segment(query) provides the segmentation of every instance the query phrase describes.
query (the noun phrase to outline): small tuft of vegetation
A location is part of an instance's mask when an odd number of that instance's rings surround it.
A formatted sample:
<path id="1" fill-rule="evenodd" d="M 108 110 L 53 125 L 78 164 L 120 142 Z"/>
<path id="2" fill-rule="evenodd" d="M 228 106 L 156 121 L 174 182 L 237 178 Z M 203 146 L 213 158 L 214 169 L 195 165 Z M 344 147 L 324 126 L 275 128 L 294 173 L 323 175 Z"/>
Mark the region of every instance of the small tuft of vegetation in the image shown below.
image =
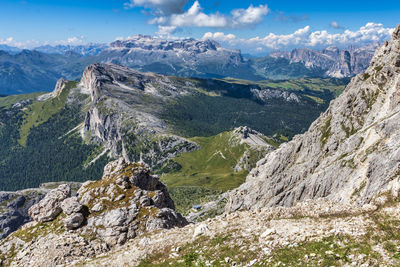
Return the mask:
<path id="1" fill-rule="evenodd" d="M 331 125 L 332 115 L 329 115 L 327 119 L 325 121 L 321 129 L 321 133 L 322 133 L 320 141 L 321 141 L 321 145 L 323 148 L 326 144 L 331 135 Z"/>

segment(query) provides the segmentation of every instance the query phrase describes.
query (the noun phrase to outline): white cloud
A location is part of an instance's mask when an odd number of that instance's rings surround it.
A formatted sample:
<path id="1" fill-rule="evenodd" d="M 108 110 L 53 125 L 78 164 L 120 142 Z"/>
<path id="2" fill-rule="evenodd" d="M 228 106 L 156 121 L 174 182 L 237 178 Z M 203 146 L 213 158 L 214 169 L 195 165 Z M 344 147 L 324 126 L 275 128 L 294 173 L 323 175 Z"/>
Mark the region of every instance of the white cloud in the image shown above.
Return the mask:
<path id="1" fill-rule="evenodd" d="M 343 29 L 345 28 L 338 23 L 339 22 L 333 21 L 328 25 L 331 27 L 337 29 Z"/>
<path id="2" fill-rule="evenodd" d="M 52 42 L 46 41 L 43 42 L 35 40 L 19 41 L 15 40 L 13 37 L 9 37 L 4 39 L 0 38 L 0 44 L 4 44 L 9 46 L 16 47 L 23 49 L 29 49 L 40 46 L 45 45 L 81 45 L 85 43 L 85 38 L 82 36 L 78 37 L 74 37 L 68 38 L 65 40 L 60 40 Z"/>
<path id="3" fill-rule="evenodd" d="M 269 9 L 267 5 L 256 6 L 251 5 L 246 9 L 238 9 L 232 10 L 230 15 L 225 15 L 218 12 L 210 14 L 206 14 L 198 1 L 196 0 L 188 10 L 184 12 L 170 12 L 170 15 L 166 12 L 159 12 L 157 16 L 149 21 L 150 24 L 155 24 L 159 25 L 159 33 L 162 34 L 170 33 L 181 27 L 198 27 L 221 28 L 240 28 L 252 26 L 261 23 L 264 17 L 269 13 Z M 152 1 L 139 0 L 146 2 L 166 2 L 163 0 L 150 0 Z M 137 3 L 138 0 L 131 0 Z"/>
<path id="4" fill-rule="evenodd" d="M 269 9 L 267 5 L 261 5 L 257 7 L 250 5 L 251 6 L 247 9 L 237 9 L 232 11 L 231 13 L 233 18 L 233 22 L 237 25 L 241 27 L 248 25 L 253 25 L 262 22 L 263 18 L 269 13 Z"/>
<path id="5" fill-rule="evenodd" d="M 181 13 L 188 0 L 130 0 L 130 1 L 124 4 L 125 9 L 129 9 L 135 7 L 135 6 L 148 8 L 156 10 L 156 12 L 162 15 L 167 15 Z"/>
<path id="6" fill-rule="evenodd" d="M 385 28 L 382 24 L 372 23 L 368 23 L 356 31 L 345 30 L 343 33 L 330 33 L 326 30 L 318 31 L 311 31 L 310 27 L 308 26 L 301 28 L 290 34 L 284 35 L 279 35 L 272 33 L 270 33 L 264 37 L 256 37 L 248 39 L 237 38 L 236 36 L 227 34 L 220 32 L 213 33 L 209 32 L 203 35 L 203 39 L 213 39 L 231 46 L 238 47 L 247 47 L 250 49 L 257 49 L 262 48 L 266 50 L 287 49 L 298 47 L 303 47 L 322 48 L 333 45 L 336 46 L 361 45 L 373 42 L 382 42 L 391 38 L 391 35 L 394 29 L 392 28 Z M 226 37 L 230 35 L 230 39 Z"/>
<path id="7" fill-rule="evenodd" d="M 173 14 L 168 17 L 159 17 L 151 21 L 153 23 L 160 24 L 164 26 L 185 27 L 195 26 L 198 27 L 209 27 L 222 28 L 228 26 L 228 19 L 224 16 L 218 13 L 212 14 L 204 14 L 203 10 L 198 1 L 195 1 L 188 11 L 180 14 Z"/>
<path id="8" fill-rule="evenodd" d="M 73 37 L 72 37 L 65 39 L 67 40 L 59 40 L 54 42 L 55 45 L 81 45 L 85 43 L 84 38 L 85 40 L 84 36 L 75 37 L 77 36 Z"/>
<path id="9" fill-rule="evenodd" d="M 158 28 L 158 32 L 156 32 L 157 35 L 170 38 L 173 33 L 177 30 L 177 27 L 175 26 L 163 26 L 159 25 Z"/>
<path id="10" fill-rule="evenodd" d="M 227 42 L 234 41 L 236 40 L 236 36 L 233 34 L 225 34 L 222 32 L 217 32 L 213 33 L 209 32 L 207 33 L 205 33 L 202 39 L 212 39 L 217 40 L 221 42 Z"/>
<path id="11" fill-rule="evenodd" d="M 28 40 L 23 42 L 15 40 L 13 37 L 8 37 L 4 39 L 0 38 L 0 44 L 14 47 L 23 48 L 28 48 L 36 46 L 40 44 L 40 42 L 35 40 Z"/>

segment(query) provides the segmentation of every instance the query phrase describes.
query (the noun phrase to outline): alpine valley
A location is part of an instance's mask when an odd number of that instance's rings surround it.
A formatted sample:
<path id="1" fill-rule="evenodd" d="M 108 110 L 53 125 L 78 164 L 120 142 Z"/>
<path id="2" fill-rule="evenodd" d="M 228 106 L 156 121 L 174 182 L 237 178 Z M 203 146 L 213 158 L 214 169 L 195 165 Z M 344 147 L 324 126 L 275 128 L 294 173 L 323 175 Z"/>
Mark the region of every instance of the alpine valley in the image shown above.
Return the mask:
<path id="1" fill-rule="evenodd" d="M 257 81 L 268 80 L 280 80 L 298 78 L 349 78 L 364 71 L 367 67 L 377 45 L 373 45 L 357 48 L 353 47 L 343 50 L 334 47 L 330 47 L 321 51 L 305 49 L 294 50 L 290 53 L 275 52 L 266 57 L 246 59 L 239 50 L 226 49 L 216 42 L 211 40 L 197 40 L 193 39 L 173 40 L 166 40 L 149 36 L 138 35 L 125 40 L 118 40 L 110 44 L 93 44 L 77 46 L 43 46 L 30 50 L 20 50 L 10 47 L 0 47 L 0 94 L 10 95 L 42 91 L 51 91 L 59 78 L 63 77 L 70 80 L 79 80 L 86 66 L 93 63 L 111 63 L 129 67 L 144 72 L 153 72 L 165 75 L 170 75 L 184 77 L 211 78 L 233 78 Z"/>
<path id="2" fill-rule="evenodd" d="M 104 44 L 41 46 L 29 51 L 0 45 L 0 227 L 0 266 L 399 266 L 400 259 L 400 24 L 393 32 L 391 41 L 359 47 L 351 46 L 346 49 L 331 47 L 321 50 L 295 49 L 290 52 L 274 52 L 265 57 L 244 57 L 239 50 L 226 49 L 213 40 L 179 39 L 169 40 L 141 35 Z M 158 8 L 161 15 L 168 11 Z"/>

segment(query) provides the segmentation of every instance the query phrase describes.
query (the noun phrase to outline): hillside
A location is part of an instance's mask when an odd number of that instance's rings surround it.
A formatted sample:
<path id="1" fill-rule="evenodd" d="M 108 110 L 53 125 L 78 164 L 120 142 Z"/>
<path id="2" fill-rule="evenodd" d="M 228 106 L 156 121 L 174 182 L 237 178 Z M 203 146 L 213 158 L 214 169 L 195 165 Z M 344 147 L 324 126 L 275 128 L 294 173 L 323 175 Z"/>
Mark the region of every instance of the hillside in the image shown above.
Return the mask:
<path id="1" fill-rule="evenodd" d="M 398 127 L 400 105 L 398 97 L 400 86 L 400 26 L 393 32 L 393 40 L 385 44 L 377 50 L 366 72 L 355 77 L 340 96 L 331 103 L 328 109 L 313 123 L 308 131 L 302 135 L 297 136 L 290 142 L 282 146 L 277 150 L 267 155 L 248 176 L 245 183 L 231 194 L 231 200 L 226 209 L 230 210 L 247 209 L 260 207 L 280 205 L 291 206 L 303 200 L 323 198 L 349 204 L 360 205 L 368 203 L 374 198 L 385 193 L 398 195 L 399 172 Z"/>
<path id="2" fill-rule="evenodd" d="M 40 183 L 52 181 L 82 181 L 99 177 L 106 162 L 112 158 L 123 156 L 127 159 L 137 161 L 141 159 L 152 167 L 154 171 L 161 174 L 181 168 L 185 164 L 172 160 L 176 155 L 206 146 L 207 140 L 193 137 L 212 137 L 221 133 L 245 125 L 271 138 L 277 144 L 289 139 L 295 134 L 305 131 L 309 125 L 327 106 L 336 93 L 342 91 L 345 86 L 332 80 L 302 80 L 287 82 L 270 82 L 255 84 L 248 81 L 228 80 L 207 80 L 170 77 L 153 74 L 146 74 L 114 65 L 93 65 L 87 68 L 80 83 L 60 80 L 53 93 L 12 96 L 0 98 L 1 129 L 1 151 L 4 156 L 0 165 L 0 190 L 16 190 L 29 187 L 37 187 Z M 211 188 L 217 190 L 222 188 Z"/>
<path id="3" fill-rule="evenodd" d="M 178 40 L 166 40 L 149 36 L 138 35 L 126 40 L 118 40 L 110 44 L 93 44 L 74 46 L 65 45 L 36 47 L 34 50 L 10 51 L 10 49 L 0 50 L 0 94 L 20 94 L 41 91 L 51 91 L 59 78 L 65 78 L 71 80 L 79 80 L 85 68 L 89 65 L 95 63 L 111 63 L 126 66 L 144 72 L 153 72 L 158 74 L 185 77 L 208 78 L 232 78 L 259 81 L 270 79 L 277 80 L 303 78 L 326 78 L 330 77 L 343 78 L 351 77 L 366 70 L 373 53 L 372 47 L 364 47 L 341 51 L 337 49 L 328 48 L 322 51 L 302 49 L 296 50 L 291 53 L 274 53 L 267 57 L 245 59 L 239 50 L 226 49 L 216 42 L 209 40 L 184 39 Z"/>
<path id="4" fill-rule="evenodd" d="M 234 265 L 261 266 L 299 265 L 310 266 L 395 266 L 399 264 L 399 164 L 398 151 L 400 52 L 400 24 L 393 33 L 393 39 L 378 49 L 367 71 L 353 79 L 340 96 L 331 102 L 328 109 L 310 126 L 309 130 L 275 150 L 271 148 L 246 178 L 246 182 L 227 194 L 226 214 L 195 224 L 188 224 L 174 209 L 175 205 L 158 177 L 150 174 L 144 163 L 128 163 L 122 158 L 107 165 L 102 180 L 83 183 L 76 197 L 71 197 L 68 185 L 61 185 L 29 210 L 33 221 L 0 242 L 0 258 L 5 265 L 16 266 L 75 264 L 90 266 L 228 266 Z M 123 121 L 124 116 L 109 108 L 123 105 L 133 99 L 118 97 L 123 93 L 121 82 L 131 91 L 134 85 L 143 92 L 153 92 L 153 96 L 162 95 L 164 100 L 176 97 L 181 91 L 171 84 L 171 78 L 140 73 L 113 65 L 94 65 L 86 71 L 82 84 L 91 94 L 91 99 L 98 103 L 106 97 L 114 96 L 117 101 L 102 108 L 108 115 Z M 176 163 L 181 162 L 181 168 L 174 171 L 196 176 L 197 169 L 189 166 L 196 161 L 207 176 L 207 166 L 203 165 L 212 152 L 213 163 L 230 162 L 243 147 L 239 144 L 258 144 L 271 141 L 246 127 L 214 137 L 185 139 L 188 143 L 199 142 L 204 150 L 195 150 L 170 159 Z M 115 130 L 109 131 L 101 125 L 113 126 L 108 118 L 102 119 L 97 106 L 91 105 L 88 113 L 98 119 L 87 118 L 87 131 L 93 130 L 92 137 L 103 138 L 112 150 L 114 137 L 119 136 Z M 155 133 L 162 134 L 168 127 L 149 119 L 153 113 L 142 108 L 142 120 L 137 123 L 139 130 L 146 121 Z M 284 99 L 293 105 L 304 96 L 296 94 Z M 187 80 L 181 88 L 186 96 L 194 89 Z M 260 97 L 268 94 L 250 90 L 260 101 L 272 98 Z M 225 144 L 234 136 L 236 145 L 229 150 Z M 174 181 L 173 172 L 165 180 L 172 184 L 183 181 Z M 156 88 L 149 86 L 155 78 L 160 86 Z M 131 79 L 124 79 L 123 72 L 129 72 Z M 130 153 L 123 153 L 123 157 L 129 157 Z M 202 87 L 202 92 L 211 93 Z M 135 91 L 136 97 L 142 94 Z M 277 93 L 271 95 L 283 97 Z"/>

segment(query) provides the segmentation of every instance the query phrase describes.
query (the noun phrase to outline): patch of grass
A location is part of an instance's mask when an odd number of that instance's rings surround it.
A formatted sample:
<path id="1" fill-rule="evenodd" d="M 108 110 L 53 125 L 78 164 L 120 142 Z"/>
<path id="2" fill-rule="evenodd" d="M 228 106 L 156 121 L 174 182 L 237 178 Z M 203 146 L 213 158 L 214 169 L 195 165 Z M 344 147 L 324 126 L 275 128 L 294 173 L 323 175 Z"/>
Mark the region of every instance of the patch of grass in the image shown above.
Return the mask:
<path id="1" fill-rule="evenodd" d="M 241 263 L 247 263 L 256 258 L 259 253 L 259 250 L 249 249 L 250 244 L 254 240 L 249 240 L 236 244 L 233 235 L 235 233 L 226 233 L 224 234 L 219 234 L 212 238 L 204 236 L 198 238 L 182 247 L 178 257 L 174 258 L 169 257 L 170 252 L 167 250 L 156 254 L 150 255 L 139 264 L 140 267 L 154 266 L 177 266 L 181 267 L 196 266 L 232 266 L 232 262 Z M 224 260 L 229 257 L 229 262 Z"/>
<path id="2" fill-rule="evenodd" d="M 58 96 L 49 99 L 45 101 L 37 101 L 32 104 L 28 106 L 24 116 L 22 125 L 20 127 L 20 138 L 18 141 L 20 145 L 25 146 L 27 141 L 27 138 L 32 127 L 36 127 L 50 119 L 54 115 L 59 112 L 65 107 L 65 103 L 67 99 L 70 89 L 76 87 L 77 82 L 72 81 L 66 83 L 65 87 Z"/>
<path id="3" fill-rule="evenodd" d="M 194 205 L 204 203 L 215 200 L 222 192 L 222 191 L 210 189 L 210 188 L 199 187 L 193 186 L 178 186 L 176 187 L 169 187 L 168 190 L 171 197 L 174 201 L 177 211 L 184 214 L 188 213 Z"/>
<path id="4" fill-rule="evenodd" d="M 362 77 L 363 78 L 363 82 L 364 81 L 368 80 L 371 76 L 370 74 L 366 73 L 364 73 Z"/>
<path id="5" fill-rule="evenodd" d="M 237 187 L 245 181 L 248 171 L 244 170 L 239 172 L 234 172 L 234 167 L 247 149 L 247 145 L 243 144 L 237 144 L 231 140 L 231 132 L 225 132 L 212 137 L 198 137 L 190 139 L 200 145 L 200 149 L 192 152 L 180 154 L 172 160 L 182 167 L 176 171 L 164 174 L 160 178 L 167 186 L 176 204 L 178 210 L 185 213 L 194 205 L 210 201 L 214 197 L 226 191 Z M 255 164 L 258 158 L 253 155 Z"/>
<path id="6" fill-rule="evenodd" d="M 183 186 L 198 186 L 211 189 L 225 191 L 236 187 L 243 183 L 244 179 L 248 172 L 244 171 L 234 173 L 233 169 L 246 149 L 246 145 L 242 144 L 232 145 L 230 140 L 231 132 L 225 132 L 212 137 L 197 137 L 190 139 L 200 145 L 201 149 L 192 152 L 181 154 L 173 159 L 183 168 L 176 172 L 165 174 L 161 177 L 162 181 L 166 183 L 169 188 Z"/>
<path id="7" fill-rule="evenodd" d="M 63 219 L 67 216 L 63 213 L 61 213 L 55 220 L 48 222 L 38 223 L 35 225 L 27 228 L 23 230 L 19 230 L 13 233 L 11 236 L 20 238 L 22 240 L 26 242 L 29 242 L 40 236 L 41 237 L 48 235 L 50 233 L 58 234 L 62 234 L 65 230 L 64 226 L 63 225 Z"/>
<path id="8" fill-rule="evenodd" d="M 374 259 L 377 263 L 380 257 L 377 253 L 373 251 L 371 245 L 367 242 L 356 240 L 349 236 L 331 236 L 324 238 L 320 241 L 305 242 L 293 247 L 285 247 L 275 250 L 272 254 L 271 258 L 265 262 L 272 266 L 275 266 L 279 263 L 288 266 L 342 266 L 353 262 L 349 255 L 358 255 L 362 254 L 366 255 L 370 259 Z"/>
<path id="9" fill-rule="evenodd" d="M 40 92 L 36 93 L 22 95 L 18 95 L 4 96 L 0 97 L 0 108 L 5 108 L 7 109 L 11 107 L 18 102 L 23 101 L 36 99 L 36 98 L 45 93 L 41 93 Z"/>
<path id="10" fill-rule="evenodd" d="M 326 145 L 327 142 L 331 135 L 331 125 L 332 115 L 329 115 L 327 119 L 325 121 L 321 129 L 321 134 L 322 132 L 321 139 L 320 138 L 322 147 Z"/>
<path id="11" fill-rule="evenodd" d="M 376 72 L 378 72 L 382 70 L 383 66 L 379 65 L 380 66 L 377 66 L 374 68 Z"/>

